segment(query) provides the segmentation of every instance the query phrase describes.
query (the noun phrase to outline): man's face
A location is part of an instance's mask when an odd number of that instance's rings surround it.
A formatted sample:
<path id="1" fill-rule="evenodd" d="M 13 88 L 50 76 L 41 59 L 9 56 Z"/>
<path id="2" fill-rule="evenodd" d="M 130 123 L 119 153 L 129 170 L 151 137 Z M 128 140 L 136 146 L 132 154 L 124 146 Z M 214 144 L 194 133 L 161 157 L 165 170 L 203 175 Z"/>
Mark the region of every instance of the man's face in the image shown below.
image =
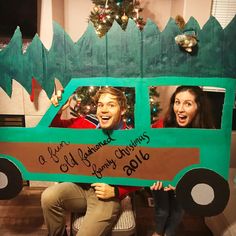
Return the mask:
<path id="1" fill-rule="evenodd" d="M 123 115 L 125 111 L 121 109 L 116 97 L 108 93 L 106 93 L 101 95 L 98 101 L 97 108 L 97 112 L 96 114 L 99 121 L 100 125 L 102 129 L 117 129 L 122 115 Z"/>

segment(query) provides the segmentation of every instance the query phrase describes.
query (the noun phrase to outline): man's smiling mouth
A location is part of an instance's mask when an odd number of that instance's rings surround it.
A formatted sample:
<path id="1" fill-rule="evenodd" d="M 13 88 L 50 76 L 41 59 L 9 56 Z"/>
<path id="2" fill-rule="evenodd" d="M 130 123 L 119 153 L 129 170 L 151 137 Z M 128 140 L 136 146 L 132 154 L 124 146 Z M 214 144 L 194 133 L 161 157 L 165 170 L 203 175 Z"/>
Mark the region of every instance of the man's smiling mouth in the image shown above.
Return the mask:
<path id="1" fill-rule="evenodd" d="M 106 121 L 110 119 L 110 116 L 101 116 L 101 119 Z"/>

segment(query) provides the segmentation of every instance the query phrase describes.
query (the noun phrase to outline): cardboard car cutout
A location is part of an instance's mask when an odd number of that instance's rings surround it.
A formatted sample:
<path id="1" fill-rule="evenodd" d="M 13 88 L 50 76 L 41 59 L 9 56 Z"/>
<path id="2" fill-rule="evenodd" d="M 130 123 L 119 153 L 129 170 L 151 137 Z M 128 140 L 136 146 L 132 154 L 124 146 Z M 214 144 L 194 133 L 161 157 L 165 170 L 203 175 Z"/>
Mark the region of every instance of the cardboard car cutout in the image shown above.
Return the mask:
<path id="1" fill-rule="evenodd" d="M 118 185 L 149 186 L 155 181 L 160 180 L 166 185 L 170 184 L 176 187 L 176 195 L 184 208 L 191 213 L 208 216 L 220 213 L 227 204 L 229 196 L 228 178 L 229 170 L 232 117 L 233 106 L 235 101 L 236 82 L 235 78 L 236 74 L 235 60 L 236 56 L 235 32 L 236 15 L 224 30 L 212 15 L 202 28 L 192 16 L 188 21 L 184 30 L 191 29 L 196 33 L 198 40 L 196 50 L 191 54 L 180 49 L 174 38 L 182 32 L 174 20 L 170 19 L 163 31 L 159 30 L 155 23 L 149 20 L 142 31 L 137 28 L 135 22 L 130 19 L 125 31 L 115 22 L 107 34 L 102 38 L 98 38 L 91 23 L 79 41 L 74 43 L 64 29 L 54 22 L 53 27 L 54 34 L 51 48 L 47 51 L 37 34 L 33 39 L 25 53 L 22 52 L 22 36 L 19 28 L 17 28 L 9 44 L 0 51 L 0 69 L 1 73 L 0 86 L 10 97 L 12 90 L 12 79 L 18 82 L 34 97 L 34 84 L 36 80 L 50 98 L 53 91 L 56 77 L 66 89 L 59 107 L 50 107 L 38 125 L 34 128 L 0 127 L 0 199 L 8 199 L 17 195 L 22 190 L 22 180 L 88 182 L 102 182 Z M 135 92 L 134 117 L 134 128 L 127 130 L 115 130 L 111 132 L 105 132 L 100 129 L 70 129 L 51 127 L 51 122 L 59 110 L 70 96 L 77 88 L 84 86 L 108 86 L 133 88 Z M 148 88 L 162 86 L 178 86 L 180 85 L 193 85 L 214 87 L 223 89 L 225 93 L 220 127 L 216 129 L 162 128 L 155 129 L 151 127 L 151 112 L 149 99 L 150 95 Z"/>
<path id="2" fill-rule="evenodd" d="M 231 131 L 228 127 L 232 124 L 232 112 L 236 87 L 236 80 L 228 78 L 213 78 L 175 77 L 168 76 L 152 78 L 73 78 L 66 87 L 58 107 L 51 106 L 35 128 L 26 128 L 12 127 L 0 128 L 0 173 L 4 180 L 0 186 L 0 199 L 8 199 L 14 197 L 22 190 L 22 180 L 56 181 L 61 182 L 66 181 L 84 183 L 103 182 L 116 185 L 141 186 L 150 186 L 157 180 L 163 181 L 164 185 L 170 184 L 176 187 L 176 194 L 185 209 L 195 214 L 208 215 L 215 215 L 222 211 L 228 202 L 229 194 L 228 178 L 229 168 Z M 219 87 L 225 90 L 224 102 L 220 129 L 175 128 L 151 128 L 149 90 L 150 86 L 172 86 L 193 85 Z M 107 131 L 99 129 L 77 129 L 50 127 L 52 121 L 60 109 L 77 88 L 82 86 L 102 86 L 125 87 L 133 88 L 135 92 L 134 117 L 134 127 L 127 130 L 117 130 Z M 204 194 L 207 199 L 199 199 L 199 195 L 202 191 L 204 185 Z"/>

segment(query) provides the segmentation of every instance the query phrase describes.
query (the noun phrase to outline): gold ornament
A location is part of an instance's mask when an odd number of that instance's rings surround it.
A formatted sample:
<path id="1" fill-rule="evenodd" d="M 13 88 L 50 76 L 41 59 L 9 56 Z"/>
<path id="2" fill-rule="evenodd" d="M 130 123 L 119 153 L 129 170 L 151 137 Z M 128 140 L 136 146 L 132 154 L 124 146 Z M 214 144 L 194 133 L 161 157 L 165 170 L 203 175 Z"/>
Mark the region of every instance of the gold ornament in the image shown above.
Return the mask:
<path id="1" fill-rule="evenodd" d="M 125 12 L 122 17 L 121 16 L 121 20 L 124 22 L 127 22 L 128 20 L 128 16 L 126 16 Z"/>
<path id="2" fill-rule="evenodd" d="M 98 12 L 99 11 L 99 7 L 97 6 L 98 5 L 94 6 L 93 10 L 95 11 L 93 12 Z"/>
<path id="3" fill-rule="evenodd" d="M 186 51 L 190 53 L 192 52 L 192 49 L 195 45 L 196 47 L 197 42 L 197 38 L 195 34 L 191 35 L 181 34 L 182 35 L 177 35 L 175 38 L 175 40 L 176 44 L 183 48 Z"/>

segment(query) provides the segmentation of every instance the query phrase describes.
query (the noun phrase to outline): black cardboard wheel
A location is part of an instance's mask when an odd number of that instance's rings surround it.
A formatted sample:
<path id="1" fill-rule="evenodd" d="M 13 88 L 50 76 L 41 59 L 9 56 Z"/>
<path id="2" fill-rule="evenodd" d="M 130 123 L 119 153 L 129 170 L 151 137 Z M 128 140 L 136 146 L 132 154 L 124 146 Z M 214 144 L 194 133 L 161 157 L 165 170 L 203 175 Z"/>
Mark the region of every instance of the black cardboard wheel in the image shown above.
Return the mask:
<path id="1" fill-rule="evenodd" d="M 0 183 L 0 200 L 4 200 L 13 198 L 18 195 L 21 191 L 23 186 L 23 183 L 22 176 L 18 168 L 10 161 L 6 159 L 2 158 L 0 158 L 0 172 L 1 174 L 4 178 L 4 183 Z"/>
<path id="2" fill-rule="evenodd" d="M 195 169 L 191 170 L 184 175 L 181 179 L 177 185 L 176 190 L 176 196 L 178 200 L 186 211 L 191 214 L 205 216 L 211 216 L 216 215 L 222 212 L 226 206 L 229 199 L 230 192 L 228 182 L 221 176 L 213 171 L 207 169 L 203 169 L 199 168 L 200 169 Z M 194 187 L 201 184 L 204 184 L 213 190 L 213 197 L 212 201 L 205 205 L 204 204 L 200 204 L 194 200 L 194 198 L 192 195 L 192 191 Z M 207 192 L 199 192 L 199 194 L 207 194 Z"/>

